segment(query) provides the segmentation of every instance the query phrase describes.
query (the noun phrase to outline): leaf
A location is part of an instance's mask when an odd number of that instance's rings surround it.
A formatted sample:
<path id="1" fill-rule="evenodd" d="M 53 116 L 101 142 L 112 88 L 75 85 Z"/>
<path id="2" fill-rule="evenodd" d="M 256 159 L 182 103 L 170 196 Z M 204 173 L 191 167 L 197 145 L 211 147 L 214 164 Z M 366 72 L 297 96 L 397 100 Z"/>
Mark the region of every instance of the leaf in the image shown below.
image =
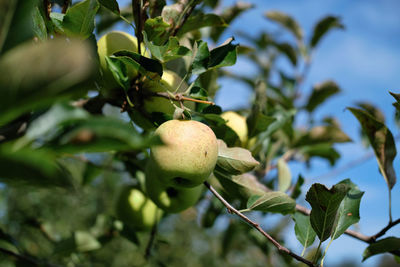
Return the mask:
<path id="1" fill-rule="evenodd" d="M 361 261 L 365 261 L 368 258 L 375 255 L 398 250 L 400 249 L 400 238 L 394 237 L 387 237 L 369 245 L 364 251 L 363 254 L 363 260 Z"/>
<path id="2" fill-rule="evenodd" d="M 117 15 L 120 15 L 120 11 L 118 3 L 116 0 L 98 0 L 98 1 L 101 5 Z"/>
<path id="3" fill-rule="evenodd" d="M 291 184 L 292 177 L 290 169 L 288 165 L 285 160 L 286 159 L 281 158 L 277 161 L 278 179 L 278 185 L 279 191 L 284 192 L 288 190 Z"/>
<path id="4" fill-rule="evenodd" d="M 148 47 L 150 51 L 152 56 L 164 63 L 181 57 L 191 55 L 191 50 L 187 48 L 184 46 L 180 46 L 178 39 L 178 38 L 174 37 L 170 37 L 168 41 L 165 45 L 159 46 L 153 44 L 149 41 L 148 41 L 146 32 L 143 32 L 144 39 L 146 46 L 147 47 Z"/>
<path id="5" fill-rule="evenodd" d="M 316 108 L 330 97 L 340 92 L 340 89 L 336 83 L 332 81 L 329 80 L 322 83 L 315 85 L 311 94 L 305 107 L 308 112 L 313 112 Z"/>
<path id="6" fill-rule="evenodd" d="M 346 195 L 349 190 L 348 186 L 344 184 L 336 184 L 329 190 L 323 184 L 314 183 L 306 194 L 306 201 L 309 202 L 312 208 L 310 216 L 311 225 L 322 243 L 324 241 L 330 237 L 334 229 L 336 216 L 337 216 L 340 204 Z"/>
<path id="7" fill-rule="evenodd" d="M 330 165 L 333 166 L 340 157 L 340 155 L 332 145 L 333 144 L 327 143 L 319 143 L 321 144 L 302 146 L 299 150 L 300 154 L 301 152 L 305 158 L 306 161 L 308 161 L 313 157 L 320 157 L 325 159 L 329 161 Z"/>
<path id="8" fill-rule="evenodd" d="M 47 40 L 48 36 L 47 35 L 47 30 L 46 26 L 45 21 L 38 7 L 35 7 L 35 8 L 32 15 L 33 23 L 33 31 L 35 35 L 40 41 L 44 41 Z"/>
<path id="9" fill-rule="evenodd" d="M 313 145 L 321 143 L 342 143 L 349 142 L 352 140 L 336 125 L 326 125 L 322 126 L 316 126 L 311 129 L 300 137 L 293 145 L 295 147 L 299 147 L 307 145 Z"/>
<path id="10" fill-rule="evenodd" d="M 297 240 L 302 244 L 304 248 L 306 248 L 312 245 L 315 239 L 316 235 L 316 234 L 311 225 L 310 221 L 310 217 L 299 212 L 295 212 L 292 216 L 292 218 L 295 222 L 295 227 L 294 227 Z"/>
<path id="11" fill-rule="evenodd" d="M 310 42 L 310 46 L 313 48 L 317 46 L 317 45 L 321 39 L 326 33 L 332 29 L 336 28 L 340 29 L 344 29 L 344 25 L 340 22 L 340 17 L 334 16 L 327 16 L 322 19 L 318 22 L 314 28 L 312 37 Z"/>
<path id="12" fill-rule="evenodd" d="M 369 141 L 373 148 L 375 155 L 377 159 L 380 171 L 384 178 L 389 188 L 392 189 L 396 182 L 396 176 L 395 171 L 393 167 L 393 161 L 396 155 L 396 148 L 393 136 L 391 132 L 383 123 L 378 121 L 366 112 L 360 109 L 352 108 L 348 108 L 353 114 L 357 118 L 368 137 Z"/>
<path id="13" fill-rule="evenodd" d="M 291 196 L 293 199 L 297 199 L 301 194 L 301 188 L 304 183 L 304 179 L 302 175 L 300 173 L 299 175 L 295 185 L 294 184 Z"/>
<path id="14" fill-rule="evenodd" d="M 0 146 L 0 180 L 5 183 L 18 186 L 27 184 L 41 186 L 60 186 L 65 187 L 70 185 L 70 182 L 60 166 L 56 162 L 56 158 L 54 154 L 48 150 L 40 149 L 33 150 L 29 148 L 25 148 L 14 151 L 13 145 L 8 143 Z"/>
<path id="15" fill-rule="evenodd" d="M 294 67 L 295 66 L 297 65 L 297 53 L 294 47 L 288 43 L 275 43 L 274 46 L 287 57 Z"/>
<path id="16" fill-rule="evenodd" d="M 164 42 L 167 38 L 169 33 L 168 30 L 169 29 L 171 25 L 164 21 L 162 17 L 160 16 L 155 18 L 150 18 L 145 21 L 144 30 L 144 31 L 149 42 L 153 42 L 155 46 L 163 46 Z"/>
<path id="17" fill-rule="evenodd" d="M 249 131 L 248 137 L 250 138 L 255 136 L 260 133 L 266 130 L 276 119 L 272 117 L 268 116 L 265 115 L 260 112 L 258 112 L 255 110 L 253 110 L 249 117 L 247 119 L 247 123 Z"/>
<path id="18" fill-rule="evenodd" d="M 231 174 L 239 174 L 251 171 L 253 169 L 260 163 L 255 160 L 249 151 L 243 148 L 238 147 L 228 148 L 224 141 L 218 139 L 218 143 L 219 147 L 218 156 L 217 166 L 221 168 Z"/>
<path id="19" fill-rule="evenodd" d="M 195 55 L 192 66 L 192 73 L 195 74 L 200 74 L 208 70 L 207 69 L 207 68 L 209 60 L 210 54 L 207 43 L 201 40 L 197 40 L 196 43 L 194 51 L 195 51 Z"/>
<path id="20" fill-rule="evenodd" d="M 98 10 L 100 6 L 97 0 L 85 0 L 74 5 L 68 9 L 63 19 L 62 26 L 65 33 L 69 36 L 78 36 L 81 38 L 86 39 L 93 33 L 95 25 L 95 17 Z"/>
<path id="21" fill-rule="evenodd" d="M 204 14 L 200 13 L 193 16 L 190 16 L 180 29 L 176 35 L 181 36 L 188 32 L 199 29 L 205 27 L 223 27 L 227 26 L 224 21 L 221 17 L 215 14 Z"/>
<path id="22" fill-rule="evenodd" d="M 92 235 L 88 232 L 84 231 L 76 231 L 74 234 L 74 238 L 77 251 L 82 252 L 86 252 L 96 250 L 101 248 L 101 245 L 99 241 Z"/>
<path id="23" fill-rule="evenodd" d="M 347 179 L 340 182 L 339 184 L 343 184 L 347 185 L 350 189 L 347 193 L 339 208 L 336 226 L 335 225 L 335 230 L 332 236 L 332 239 L 337 239 L 341 235 L 352 225 L 356 223 L 360 220 L 359 211 L 361 199 L 364 193 L 364 192 L 360 191 L 357 186 L 348 179 Z"/>
<path id="24" fill-rule="evenodd" d="M 128 58 L 130 63 L 129 64 L 133 66 L 140 66 L 137 68 L 142 74 L 146 75 L 150 75 L 149 74 L 148 72 L 152 72 L 157 74 L 161 77 L 163 74 L 163 68 L 160 62 L 156 60 L 145 57 L 137 53 L 125 50 L 121 50 L 113 54 L 117 57 L 124 57 Z"/>
<path id="25" fill-rule="evenodd" d="M 24 113 L 30 111 L 35 108 L 42 108 L 50 105 L 56 101 L 82 95 L 87 92 L 87 87 L 81 86 L 90 80 L 94 71 L 95 63 L 87 58 L 91 51 L 90 47 L 84 42 L 71 39 L 67 43 L 65 40 L 57 39 L 41 43 L 35 44 L 29 42 L 19 46 L 9 51 L 3 55 L 0 61 L 0 89 L 0 125 L 12 120 Z"/>
<path id="26" fill-rule="evenodd" d="M 290 31 L 296 38 L 296 39 L 301 40 L 303 37 L 303 33 L 301 28 L 298 24 L 293 18 L 286 14 L 282 12 L 278 11 L 269 11 L 265 13 L 265 16 L 269 19 L 279 24 L 283 27 Z"/>
<path id="27" fill-rule="evenodd" d="M 267 192 L 262 195 L 254 195 L 248 199 L 247 205 L 247 209 L 252 210 L 257 210 L 265 212 L 272 212 L 284 214 L 293 213 L 295 210 L 296 202 L 286 194 L 282 192 L 278 191 L 272 192 Z"/>

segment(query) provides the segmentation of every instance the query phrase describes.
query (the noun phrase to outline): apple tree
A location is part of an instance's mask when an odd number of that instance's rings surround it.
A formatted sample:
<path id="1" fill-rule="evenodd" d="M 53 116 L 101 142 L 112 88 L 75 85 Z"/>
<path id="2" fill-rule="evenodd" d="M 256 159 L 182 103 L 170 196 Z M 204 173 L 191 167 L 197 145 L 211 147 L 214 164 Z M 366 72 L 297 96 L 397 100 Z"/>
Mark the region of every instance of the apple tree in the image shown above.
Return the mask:
<path id="1" fill-rule="evenodd" d="M 352 141 L 333 116 L 317 120 L 315 111 L 341 89 L 334 80 L 317 81 L 305 101 L 299 101 L 314 53 L 327 33 L 345 28 L 339 17 L 327 16 L 316 22 L 308 40 L 298 22 L 281 11 L 266 11 L 265 18 L 291 37 L 289 42 L 267 31 L 256 37 L 244 32 L 223 40 L 230 23 L 255 6 L 242 2 L 221 9 L 219 1 L 184 0 L 180 1 L 149 0 L 135 1 L 95 0 L 72 1 L 66 0 L 0 0 L 0 179 L 1 183 L 0 260 L 2 266 L 201 266 L 205 265 L 254 266 L 323 266 L 330 244 L 344 234 L 365 243 L 364 259 L 387 252 L 400 260 L 400 237 L 385 235 L 388 230 L 400 223 L 400 219 L 392 218 L 391 191 L 397 180 L 393 164 L 396 153 L 394 137 L 381 118 L 378 110 L 366 105 L 347 108 L 362 128 L 361 135 L 373 149 L 381 175 L 388 188 L 388 224 L 378 233 L 363 234 L 349 228 L 360 221 L 359 208 L 364 193 L 348 178 L 329 188 L 318 182 L 305 189 L 303 176 L 293 177 L 289 162 L 296 161 L 312 169 L 313 158 L 321 158 L 334 166 L 340 156 L 334 144 Z M 251 89 L 254 99 L 246 109 L 224 110 L 214 102 L 222 78 L 236 81 Z M 231 71 L 229 67 L 242 59 L 248 60 L 258 70 L 250 76 Z M 287 246 L 283 233 L 294 225 L 295 236 L 304 249 L 295 251 Z M 269 216 L 280 219 L 266 229 L 259 221 Z M 296 123 L 301 112 L 308 115 L 307 125 L 300 127 Z M 394 111 L 400 112 L 400 94 L 391 93 L 394 98 Z M 284 72 L 279 62 L 282 57 L 291 65 Z M 246 40 L 250 45 L 240 45 L 238 40 Z"/>

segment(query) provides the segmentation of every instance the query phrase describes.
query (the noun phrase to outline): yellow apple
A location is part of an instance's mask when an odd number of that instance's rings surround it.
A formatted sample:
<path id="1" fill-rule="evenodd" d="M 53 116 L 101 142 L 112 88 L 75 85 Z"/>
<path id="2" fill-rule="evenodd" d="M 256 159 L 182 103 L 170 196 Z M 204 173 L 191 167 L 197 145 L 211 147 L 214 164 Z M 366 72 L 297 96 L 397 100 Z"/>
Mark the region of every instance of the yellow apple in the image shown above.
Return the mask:
<path id="1" fill-rule="evenodd" d="M 187 209 L 191 207 L 196 204 L 200 197 L 203 189 L 202 185 L 190 188 L 178 188 L 171 186 L 167 185 L 160 179 L 162 174 L 158 174 L 155 170 L 154 163 L 150 162 L 146 169 L 146 190 L 149 196 L 156 205 L 161 209 L 166 212 L 172 213 L 176 213 Z"/>
<path id="2" fill-rule="evenodd" d="M 242 144 L 244 144 L 247 142 L 248 134 L 248 130 L 247 126 L 246 119 L 245 117 L 233 111 L 228 111 L 223 113 L 222 112 L 221 117 L 228 122 L 225 124 L 229 127 L 237 134 Z"/>
<path id="3" fill-rule="evenodd" d="M 192 120 L 170 120 L 160 125 L 155 132 L 156 135 L 159 135 L 164 144 L 160 146 L 152 146 L 150 156 L 154 172 L 156 172 L 160 180 L 165 184 L 175 187 L 179 187 L 183 188 L 194 187 L 204 182 L 211 174 L 216 164 L 218 156 L 218 146 L 217 139 L 213 131 L 206 125 L 200 122 Z"/>
<path id="4" fill-rule="evenodd" d="M 159 96 L 152 95 L 153 93 L 162 92 L 167 93 L 167 91 L 174 93 L 174 92 L 181 93 L 185 92 L 188 88 L 187 83 L 183 81 L 177 74 L 172 71 L 168 70 L 164 70 L 162 75 L 161 80 L 157 81 L 147 79 L 142 86 L 142 90 L 144 91 L 145 99 L 143 105 L 143 109 L 148 113 L 156 112 L 160 112 L 169 114 L 173 114 L 175 110 L 174 102 L 179 108 L 179 104 L 176 100 L 172 103 L 170 99 Z M 185 101 L 184 105 L 190 109 L 194 109 L 194 103 Z"/>
<path id="5" fill-rule="evenodd" d="M 130 225 L 139 231 L 143 231 L 151 229 L 153 225 L 158 222 L 162 215 L 162 211 L 145 195 L 141 191 L 130 186 L 125 186 L 121 191 L 117 199 L 116 206 L 116 214 L 118 218 L 125 223 Z"/>

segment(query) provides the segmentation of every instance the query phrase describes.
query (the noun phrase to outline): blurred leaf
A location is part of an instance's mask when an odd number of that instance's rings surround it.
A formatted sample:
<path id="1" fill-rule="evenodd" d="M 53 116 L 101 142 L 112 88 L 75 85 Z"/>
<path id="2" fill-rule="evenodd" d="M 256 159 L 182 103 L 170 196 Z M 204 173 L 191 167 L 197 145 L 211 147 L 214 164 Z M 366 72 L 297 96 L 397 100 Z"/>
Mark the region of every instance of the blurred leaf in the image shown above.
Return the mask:
<path id="1" fill-rule="evenodd" d="M 34 34 L 40 41 L 44 41 L 47 40 L 48 36 L 47 35 L 47 30 L 46 26 L 45 21 L 38 7 L 35 7 L 35 8 L 32 15 L 33 23 L 33 30 Z"/>
<path id="2" fill-rule="evenodd" d="M 308 132 L 303 135 L 295 142 L 294 147 L 300 147 L 305 145 L 309 145 L 323 143 L 339 143 L 350 142 L 351 140 L 338 126 L 329 125 L 325 126 L 318 126 L 314 127 Z"/>
<path id="3" fill-rule="evenodd" d="M 285 159 L 281 158 L 277 161 L 278 179 L 278 185 L 279 191 L 284 192 L 286 192 L 289 188 L 291 184 L 292 179 L 292 175 L 289 167 Z"/>
<path id="4" fill-rule="evenodd" d="M 276 121 L 276 119 L 272 117 L 267 116 L 261 113 L 255 114 L 256 113 L 251 113 L 251 114 L 247 119 L 247 124 L 249 128 L 249 138 L 250 138 L 268 129 L 268 128 L 272 123 Z"/>
<path id="5" fill-rule="evenodd" d="M 316 234 L 311 225 L 310 220 L 310 216 L 305 215 L 299 212 L 295 212 L 292 216 L 292 217 L 295 222 L 295 227 L 294 227 L 297 240 L 302 244 L 304 248 L 311 246 L 314 242 L 316 235 Z"/>
<path id="6" fill-rule="evenodd" d="M 98 1 L 100 4 L 101 5 L 117 15 L 120 15 L 120 11 L 118 3 L 116 0 L 98 0 Z"/>
<path id="7" fill-rule="evenodd" d="M 75 243 L 76 245 L 76 249 L 81 252 L 86 252 L 96 250 L 100 248 L 101 248 L 101 243 L 100 245 L 99 241 L 88 232 L 82 231 L 76 231 L 74 234 Z"/>
<path id="8" fill-rule="evenodd" d="M 162 62 L 167 62 L 171 60 L 179 58 L 185 56 L 191 55 L 191 51 L 187 48 L 184 46 L 180 46 L 178 39 L 178 38 L 174 37 L 170 37 L 168 41 L 165 45 L 161 46 L 154 45 L 148 41 L 147 36 L 145 32 L 143 32 L 144 40 L 146 45 L 149 49 L 152 55 L 152 56 L 156 58 Z"/>
<path id="9" fill-rule="evenodd" d="M 363 254 L 363 260 L 361 261 L 365 261 L 368 258 L 375 255 L 393 251 L 398 250 L 400 249 L 400 238 L 394 237 L 387 237 L 369 245 L 364 251 Z"/>
<path id="10" fill-rule="evenodd" d="M 2 0 L 0 4 L 0 50 L 2 54 L 20 44 L 33 38 L 34 34 L 32 17 L 36 3 L 36 1 L 16 0 Z"/>
<path id="11" fill-rule="evenodd" d="M 274 46 L 287 57 L 294 67 L 295 66 L 297 65 L 297 53 L 294 47 L 288 43 L 275 43 Z"/>
<path id="12" fill-rule="evenodd" d="M 311 158 L 314 157 L 320 157 L 325 159 L 329 161 L 330 165 L 333 166 L 340 157 L 340 155 L 332 145 L 333 144 L 327 143 L 319 143 L 321 144 L 303 146 L 299 149 L 307 161 Z"/>
<path id="13" fill-rule="evenodd" d="M 100 117 L 95 117 L 82 122 L 78 123 L 70 130 L 60 136 L 54 144 L 52 144 L 53 148 L 62 151 L 71 153 L 86 152 L 103 152 L 117 150 L 124 150 L 143 149 L 155 144 L 160 144 L 159 138 L 155 137 L 142 137 L 133 129 L 133 125 L 114 118 Z"/>
<path id="14" fill-rule="evenodd" d="M 181 36 L 188 32 L 199 29 L 205 27 L 222 27 L 227 26 L 224 21 L 221 17 L 215 14 L 204 14 L 200 13 L 193 16 L 190 16 L 178 32 L 178 36 Z"/>
<path id="15" fill-rule="evenodd" d="M 393 167 L 393 161 L 396 155 L 396 148 L 393 136 L 390 130 L 382 123 L 378 121 L 365 111 L 359 109 L 353 108 L 348 108 L 358 120 L 361 125 L 363 130 L 365 131 L 372 146 L 374 150 L 375 155 L 377 159 L 380 171 L 384 178 L 389 188 L 392 189 L 396 182 L 396 176 L 395 171 Z"/>
<path id="16" fill-rule="evenodd" d="M 367 112 L 378 121 L 385 123 L 385 116 L 381 110 L 377 107 L 371 103 L 367 102 L 357 102 L 356 105 L 362 109 Z"/>
<path id="17" fill-rule="evenodd" d="M 265 212 L 272 212 L 284 214 L 293 213 L 295 210 L 296 202 L 286 194 L 282 192 L 278 191 L 272 192 L 267 192 L 262 195 L 254 195 L 248 199 L 247 205 L 247 209 L 252 210 L 257 210 Z"/>
<path id="18" fill-rule="evenodd" d="M 123 224 L 123 228 L 121 232 L 120 230 L 120 234 L 125 238 L 134 244 L 139 245 L 140 245 L 140 241 L 136 233 L 136 232 L 133 227 L 128 224 Z"/>
<path id="19" fill-rule="evenodd" d="M 301 188 L 304 183 L 304 179 L 302 175 L 300 173 L 298 177 L 298 178 L 295 185 L 294 185 L 291 196 L 293 199 L 297 199 L 301 194 Z"/>
<path id="20" fill-rule="evenodd" d="M 225 23 L 229 24 L 233 21 L 244 12 L 254 7 L 254 5 L 250 3 L 242 2 L 238 2 L 233 5 L 225 9 L 220 16 Z M 227 27 L 224 25 L 220 26 L 216 26 L 212 25 L 211 32 L 211 37 L 215 43 L 216 42 L 217 42 L 221 35 Z"/>
<path id="21" fill-rule="evenodd" d="M 311 113 L 312 112 L 321 104 L 330 97 L 340 92 L 340 89 L 336 83 L 332 81 L 329 80 L 322 83 L 315 85 L 311 94 L 305 107 L 307 111 Z"/>
<path id="22" fill-rule="evenodd" d="M 364 193 L 364 192 L 360 191 L 357 186 L 348 179 L 347 179 L 340 182 L 339 184 L 343 184 L 347 185 L 350 189 L 347 193 L 340 206 L 339 209 L 335 230 L 332 235 L 332 239 L 336 239 L 341 235 L 352 225 L 356 223 L 360 220 L 359 211 L 361 199 Z"/>
<path id="23" fill-rule="evenodd" d="M 100 6 L 97 0 L 85 0 L 74 5 L 68 9 L 63 19 L 62 26 L 65 33 L 69 36 L 79 37 L 85 39 L 89 37 L 93 33 L 95 25 L 95 17 L 98 10 Z"/>
<path id="24" fill-rule="evenodd" d="M 25 148 L 14 151 L 12 144 L 5 144 L 0 146 L 0 180 L 5 183 L 12 185 L 26 185 L 24 184 L 43 186 L 70 186 L 70 181 L 61 167 L 57 164 L 55 155 L 48 150 L 40 149 L 33 150 L 28 148 Z"/>
<path id="25" fill-rule="evenodd" d="M 309 202 L 312 208 L 310 216 L 311 225 L 318 236 L 321 242 L 322 242 L 329 238 L 335 229 L 335 220 L 339 211 L 339 207 L 350 188 L 345 184 L 336 184 L 329 190 L 323 184 L 314 183 L 306 194 L 306 201 Z"/>
<path id="26" fill-rule="evenodd" d="M 170 28 L 170 24 L 164 21 L 162 17 L 160 16 L 161 17 L 151 18 L 147 19 L 144 26 L 144 31 L 149 42 L 153 42 L 155 46 L 164 46 L 164 42 L 167 38 L 169 33 L 168 30 Z"/>
<path id="27" fill-rule="evenodd" d="M 260 163 L 254 159 L 249 151 L 245 149 L 238 147 L 228 148 L 224 141 L 218 139 L 218 143 L 219 147 L 218 156 L 217 166 L 218 166 L 226 171 L 231 174 L 239 174 L 244 173 L 250 171 L 256 167 Z"/>
<path id="28" fill-rule="evenodd" d="M 310 46 L 313 48 L 316 47 L 319 42 L 324 35 L 330 30 L 335 28 L 344 29 L 344 25 L 341 22 L 339 17 L 335 16 L 326 16 L 318 22 L 315 26 L 312 37 L 310 42 Z"/>
<path id="29" fill-rule="evenodd" d="M 296 38 L 296 39 L 301 40 L 303 37 L 303 33 L 301 28 L 295 20 L 290 16 L 289 15 L 279 11 L 269 11 L 265 13 L 265 16 L 269 19 L 279 24 L 283 27 L 290 31 Z"/>
<path id="30" fill-rule="evenodd" d="M 73 40 L 67 41 L 57 39 L 38 44 L 27 43 L 17 47 L 4 54 L 0 61 L 0 89 L 0 125 L 12 120 L 24 113 L 36 108 L 48 106 L 58 100 L 70 98 L 75 95 L 81 96 L 86 92 L 87 88 L 78 86 L 91 79 L 94 68 L 93 62 L 87 58 L 91 51 L 87 44 L 80 41 Z"/>

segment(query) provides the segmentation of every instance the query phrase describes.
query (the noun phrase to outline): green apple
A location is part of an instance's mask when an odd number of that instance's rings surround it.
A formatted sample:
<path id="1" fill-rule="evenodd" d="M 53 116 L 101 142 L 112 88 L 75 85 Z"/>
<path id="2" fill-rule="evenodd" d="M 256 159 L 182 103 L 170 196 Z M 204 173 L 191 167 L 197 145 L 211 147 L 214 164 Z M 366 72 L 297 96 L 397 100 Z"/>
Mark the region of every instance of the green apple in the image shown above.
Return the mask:
<path id="1" fill-rule="evenodd" d="M 158 222 L 162 215 L 162 211 L 145 195 L 141 191 L 130 186 L 125 186 L 120 192 L 116 202 L 116 214 L 118 218 L 125 223 L 130 225 L 139 231 L 150 230 L 152 226 Z"/>
<path id="2" fill-rule="evenodd" d="M 203 186 L 201 185 L 195 187 L 189 188 L 178 188 L 164 184 L 160 179 L 162 174 L 160 174 L 155 170 L 154 163 L 150 161 L 146 169 L 146 190 L 149 196 L 154 203 L 161 209 L 166 212 L 172 213 L 176 213 L 184 210 L 196 204 L 200 197 L 202 192 Z"/>
<path id="3" fill-rule="evenodd" d="M 155 134 L 159 135 L 164 145 L 152 147 L 150 157 L 153 163 L 154 171 L 158 173 L 159 179 L 170 186 L 183 188 L 194 187 L 204 182 L 211 174 L 216 164 L 218 156 L 218 146 L 217 139 L 213 131 L 206 125 L 200 122 L 192 120 L 170 120 L 160 125 L 156 130 Z"/>
<path id="4" fill-rule="evenodd" d="M 179 93 L 185 92 L 188 88 L 187 83 L 183 81 L 177 74 L 172 71 L 168 70 L 164 70 L 162 75 L 161 80 L 157 81 L 150 80 L 148 79 L 143 83 L 142 88 L 143 91 L 146 96 L 143 105 L 143 109 L 148 113 L 156 112 L 160 112 L 169 114 L 173 114 L 175 110 L 175 106 L 173 104 L 169 99 L 159 96 L 152 95 L 153 93 L 162 92 L 166 92 L 168 91 L 172 93 L 176 92 Z M 194 103 L 185 101 L 184 105 L 190 109 L 194 109 Z M 174 103 L 179 107 L 179 103 L 175 101 Z"/>
<path id="5" fill-rule="evenodd" d="M 223 113 L 222 112 L 221 117 L 228 122 L 225 124 L 229 127 L 237 134 L 242 144 L 244 144 L 247 142 L 248 134 L 248 130 L 247 126 L 246 119 L 245 117 L 233 111 L 228 111 Z"/>
<path id="6" fill-rule="evenodd" d="M 120 31 L 113 31 L 104 35 L 99 39 L 97 43 L 100 66 L 103 73 L 104 88 L 107 90 L 111 90 L 119 87 L 118 83 L 114 78 L 110 70 L 108 69 L 107 64 L 105 57 L 113 54 L 119 51 L 125 50 L 133 52 L 138 53 L 138 47 L 137 38 L 127 33 Z M 128 75 L 131 79 L 137 76 L 139 72 L 132 67 L 128 67 Z M 144 45 L 141 45 L 142 51 L 146 51 Z"/>

